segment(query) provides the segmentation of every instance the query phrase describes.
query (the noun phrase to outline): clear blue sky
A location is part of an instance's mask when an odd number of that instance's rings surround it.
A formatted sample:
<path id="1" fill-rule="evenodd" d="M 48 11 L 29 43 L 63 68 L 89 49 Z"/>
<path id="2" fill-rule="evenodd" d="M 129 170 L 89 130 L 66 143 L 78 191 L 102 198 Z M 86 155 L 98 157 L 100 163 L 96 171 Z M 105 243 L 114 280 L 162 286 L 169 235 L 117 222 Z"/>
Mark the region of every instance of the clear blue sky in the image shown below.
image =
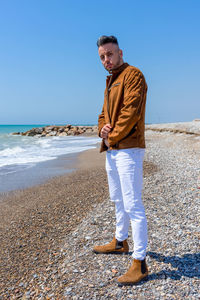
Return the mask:
<path id="1" fill-rule="evenodd" d="M 162 0 L 99 1 L 39 0 L 0 0 L 0 99 L 1 103 L 0 114 L 0 124 L 77 123 L 97 123 L 97 116 L 100 112 L 102 107 L 106 73 L 98 57 L 96 41 L 100 35 L 116 35 L 119 41 L 120 47 L 124 53 L 124 60 L 130 64 L 140 68 L 144 74 L 149 87 L 147 102 L 146 122 L 151 123 L 189 121 L 200 117 L 200 0 Z"/>

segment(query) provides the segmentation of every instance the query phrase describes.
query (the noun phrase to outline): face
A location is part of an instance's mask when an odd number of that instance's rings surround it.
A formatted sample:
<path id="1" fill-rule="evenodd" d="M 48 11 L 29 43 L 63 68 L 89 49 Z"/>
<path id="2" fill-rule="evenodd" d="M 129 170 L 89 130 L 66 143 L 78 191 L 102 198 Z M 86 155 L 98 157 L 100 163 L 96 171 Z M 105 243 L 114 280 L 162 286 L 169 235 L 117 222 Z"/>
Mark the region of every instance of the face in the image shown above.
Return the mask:
<path id="1" fill-rule="evenodd" d="M 99 56 L 103 65 L 107 71 L 111 72 L 113 70 L 117 68 L 121 65 L 123 64 L 123 55 L 122 50 L 119 49 L 118 45 L 111 43 L 107 43 L 107 44 L 100 46 L 98 50 Z"/>

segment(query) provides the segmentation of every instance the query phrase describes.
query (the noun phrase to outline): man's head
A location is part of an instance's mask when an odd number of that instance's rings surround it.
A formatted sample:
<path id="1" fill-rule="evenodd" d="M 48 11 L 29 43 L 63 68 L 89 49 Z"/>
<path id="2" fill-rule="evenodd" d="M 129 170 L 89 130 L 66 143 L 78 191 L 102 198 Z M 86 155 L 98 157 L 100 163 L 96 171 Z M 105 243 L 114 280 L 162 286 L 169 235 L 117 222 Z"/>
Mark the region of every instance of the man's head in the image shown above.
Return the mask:
<path id="1" fill-rule="evenodd" d="M 98 39 L 97 43 L 99 56 L 103 65 L 107 71 L 111 72 L 123 64 L 123 54 L 121 49 L 119 49 L 117 38 L 113 36 L 102 36 Z"/>

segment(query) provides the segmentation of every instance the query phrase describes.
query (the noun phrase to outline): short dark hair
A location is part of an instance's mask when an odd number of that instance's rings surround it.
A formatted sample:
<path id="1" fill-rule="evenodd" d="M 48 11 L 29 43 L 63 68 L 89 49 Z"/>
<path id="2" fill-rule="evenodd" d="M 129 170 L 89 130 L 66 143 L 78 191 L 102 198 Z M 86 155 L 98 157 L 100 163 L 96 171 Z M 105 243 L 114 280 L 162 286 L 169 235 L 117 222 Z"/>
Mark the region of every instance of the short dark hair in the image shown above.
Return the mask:
<path id="1" fill-rule="evenodd" d="M 116 37 L 114 36 L 106 36 L 104 35 L 98 38 L 100 39 L 97 40 L 97 44 L 98 48 L 103 45 L 108 43 L 112 43 L 118 45 L 118 42 Z"/>

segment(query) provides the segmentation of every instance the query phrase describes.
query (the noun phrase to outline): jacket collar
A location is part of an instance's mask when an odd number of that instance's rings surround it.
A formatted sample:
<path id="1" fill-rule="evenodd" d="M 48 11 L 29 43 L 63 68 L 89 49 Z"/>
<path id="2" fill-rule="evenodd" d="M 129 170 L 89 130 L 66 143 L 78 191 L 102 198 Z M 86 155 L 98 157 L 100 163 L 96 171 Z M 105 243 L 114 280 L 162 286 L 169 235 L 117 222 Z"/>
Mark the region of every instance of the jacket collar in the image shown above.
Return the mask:
<path id="1" fill-rule="evenodd" d="M 112 83 L 125 68 L 129 66 L 129 64 L 127 63 L 123 63 L 122 65 L 112 71 L 108 77 L 107 75 L 106 85 L 108 89 L 110 87 Z"/>
<path id="2" fill-rule="evenodd" d="M 125 68 L 129 66 L 129 64 L 127 63 L 123 63 L 122 65 L 112 71 L 111 72 L 110 74 L 112 75 L 113 73 L 113 75 L 121 73 Z"/>

